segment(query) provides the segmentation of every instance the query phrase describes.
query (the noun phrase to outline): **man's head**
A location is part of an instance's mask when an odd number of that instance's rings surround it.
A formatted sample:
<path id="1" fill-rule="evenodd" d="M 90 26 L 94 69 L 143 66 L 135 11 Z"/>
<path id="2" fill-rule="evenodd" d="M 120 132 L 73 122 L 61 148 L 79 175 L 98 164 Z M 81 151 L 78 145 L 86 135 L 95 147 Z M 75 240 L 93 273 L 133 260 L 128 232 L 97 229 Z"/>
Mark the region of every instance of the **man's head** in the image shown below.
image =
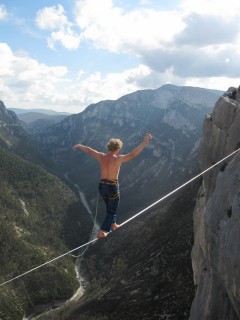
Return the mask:
<path id="1" fill-rule="evenodd" d="M 121 149 L 123 144 L 121 140 L 119 139 L 112 138 L 112 140 L 111 138 L 107 145 L 108 151 L 112 152 L 116 152 L 114 151 Z"/>

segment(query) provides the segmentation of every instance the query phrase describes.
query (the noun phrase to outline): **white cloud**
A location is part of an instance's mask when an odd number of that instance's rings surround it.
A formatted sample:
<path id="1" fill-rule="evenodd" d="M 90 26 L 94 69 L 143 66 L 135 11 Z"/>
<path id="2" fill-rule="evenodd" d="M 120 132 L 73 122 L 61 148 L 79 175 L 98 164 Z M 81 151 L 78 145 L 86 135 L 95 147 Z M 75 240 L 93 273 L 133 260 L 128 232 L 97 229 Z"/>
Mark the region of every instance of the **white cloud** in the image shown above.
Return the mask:
<path id="1" fill-rule="evenodd" d="M 206 15 L 220 15 L 224 17 L 229 16 L 229 17 L 234 16 L 236 16 L 240 11 L 240 2 L 236 0 L 203 0 L 199 1 L 191 0 L 182 0 L 180 4 L 180 6 L 185 12 L 189 14 L 189 13 L 193 12 Z"/>
<path id="2" fill-rule="evenodd" d="M 78 48 L 80 44 L 80 35 L 74 32 L 72 23 L 68 21 L 66 14 L 65 16 L 65 11 L 62 5 L 57 5 L 59 6 L 46 7 L 42 9 L 37 12 L 35 21 L 37 26 L 41 29 L 46 30 L 52 30 L 51 34 L 47 38 L 48 47 L 54 50 L 56 43 L 60 42 L 62 46 L 69 50 L 73 50 Z"/>
<path id="3" fill-rule="evenodd" d="M 6 9 L 4 5 L 2 4 L 0 4 L 0 20 L 2 20 L 6 18 L 8 14 Z"/>
<path id="4" fill-rule="evenodd" d="M 97 47 L 117 53 L 134 54 L 146 65 L 160 74 L 164 74 L 172 68 L 174 75 L 179 78 L 193 76 L 205 79 L 209 77 L 224 76 L 236 78 L 238 74 L 240 57 L 238 44 L 240 40 L 240 4 L 233 0 L 226 4 L 223 0 L 204 0 L 198 3 L 194 0 L 183 0 L 180 7 L 182 9 L 165 11 L 158 9 L 149 9 L 139 8 L 127 12 L 113 5 L 113 0 L 103 0 L 96 6 L 96 0 L 76 0 L 76 21 L 80 28 L 82 39 L 89 40 Z M 221 3 L 225 9 L 223 11 Z"/>
<path id="5" fill-rule="evenodd" d="M 77 71 L 79 78 L 75 81 L 68 78 L 67 68 L 63 66 L 57 66 L 53 67 L 42 64 L 36 60 L 29 57 L 26 52 L 20 52 L 14 53 L 8 45 L 4 43 L 0 43 L 0 58 L 2 65 L 0 72 L 0 96 L 7 106 L 29 108 L 50 108 L 61 111 L 80 112 L 89 104 L 98 102 L 99 100 L 112 99 L 116 99 L 123 95 L 134 91 L 144 87 L 144 78 L 151 75 L 151 70 L 147 67 L 143 65 L 120 73 L 111 73 L 106 76 L 102 76 L 98 71 L 92 74 L 87 74 L 82 70 Z"/>
<path id="6" fill-rule="evenodd" d="M 127 12 L 120 8 L 113 5 L 113 0 L 104 0 L 97 2 L 94 0 L 76 0 L 76 7 L 75 11 L 76 21 L 81 30 L 81 34 L 82 38 L 93 42 L 96 47 L 106 49 L 113 52 L 129 53 L 134 53 L 138 55 L 140 51 L 149 51 L 167 47 L 170 44 L 174 44 L 174 39 L 184 40 L 191 44 L 196 43 L 199 47 L 203 44 L 212 44 L 226 42 L 230 42 L 240 33 L 240 3 L 235 0 L 231 0 L 227 2 L 224 0 L 204 0 L 197 3 L 195 0 L 183 0 L 177 10 L 167 10 L 139 8 Z"/>
<path id="7" fill-rule="evenodd" d="M 186 77 L 194 77 L 205 78 L 217 76 L 221 77 L 226 76 L 230 78 L 239 78 L 240 58 L 239 53 L 235 52 L 233 44 L 226 46 L 222 46 L 214 48 L 209 47 L 199 48 L 188 46 L 173 47 L 166 50 L 157 50 L 146 53 L 143 53 L 143 62 L 157 72 L 164 73 L 167 69 L 172 68 L 175 75 L 183 78 Z"/>
<path id="8" fill-rule="evenodd" d="M 77 82 L 69 82 L 62 92 L 68 92 L 68 100 L 62 103 L 61 109 L 67 111 L 78 113 L 82 111 L 85 107 L 93 103 L 96 103 L 103 100 L 117 99 L 121 96 L 135 91 L 141 89 L 145 89 L 144 84 L 144 80 L 146 76 L 150 76 L 151 71 L 148 67 L 141 65 L 137 67 L 132 69 L 126 70 L 120 73 L 111 73 L 105 76 L 104 76 L 99 72 L 95 72 L 91 74 L 86 75 L 84 71 L 80 70 L 78 73 L 80 77 Z"/>
<path id="9" fill-rule="evenodd" d="M 86 0 L 77 0 L 76 3 L 75 13 L 77 22 L 80 27 L 80 28 L 84 29 L 88 27 L 92 22 L 96 21 L 96 23 L 102 26 L 111 25 L 116 18 L 118 22 L 118 17 L 121 16 L 122 9 L 121 8 L 113 7 L 112 0 L 103 0 L 99 1 L 91 0 L 84 1 Z"/>
<path id="10" fill-rule="evenodd" d="M 67 16 L 65 15 L 65 11 L 62 5 L 57 5 L 59 6 L 46 7 L 38 11 L 36 15 L 36 23 L 39 28 L 45 30 L 55 30 L 63 27 L 69 24 Z"/>
<path id="11" fill-rule="evenodd" d="M 113 52 L 133 52 L 137 54 L 139 49 L 150 50 L 159 47 L 167 41 L 171 40 L 173 36 L 183 29 L 184 25 L 180 16 L 174 11 L 159 11 L 151 9 L 144 9 L 144 8 L 133 10 L 129 12 L 124 12 L 121 8 L 113 6 L 113 0 L 101 0 L 97 4 L 95 0 L 77 0 L 75 13 L 76 17 L 76 21 L 81 30 L 81 34 L 84 39 L 93 41 L 96 47 L 103 48 Z"/>
<path id="12" fill-rule="evenodd" d="M 166 41 L 170 41 L 174 35 L 184 28 L 185 24 L 177 11 L 163 11 L 151 9 L 140 8 L 126 12 L 121 8 L 113 5 L 113 0 L 103 0 L 99 1 L 93 0 L 76 0 L 75 11 L 75 18 L 79 34 L 76 33 L 76 26 L 71 22 L 69 22 L 63 7 L 59 4 L 58 7 L 46 7 L 38 11 L 36 18 L 36 23 L 39 28 L 47 30 L 56 30 L 48 37 L 48 43 L 54 44 L 59 41 L 66 49 L 78 49 L 81 38 L 87 41 L 92 41 L 96 48 L 102 48 L 114 52 L 132 53 L 137 54 L 140 49 L 148 50 L 155 49 L 165 44 Z M 64 41 L 61 39 L 70 37 L 74 34 L 74 45 L 69 46 L 68 43 L 73 41 L 71 39 Z M 75 32 L 72 31 L 75 27 Z M 66 26 L 68 31 L 66 33 Z"/>
<path id="13" fill-rule="evenodd" d="M 124 71 L 120 73 L 110 73 L 104 77 L 98 72 L 88 76 L 72 88 L 71 89 L 72 95 L 71 93 L 72 98 L 76 101 L 81 101 L 85 106 L 102 100 L 111 99 L 116 99 L 123 95 L 127 94 L 142 88 L 141 82 L 145 77 L 150 75 L 151 71 L 149 68 L 143 65 L 139 65 L 138 67 Z"/>
<path id="14" fill-rule="evenodd" d="M 54 49 L 55 45 L 58 41 L 67 49 L 71 50 L 76 49 L 79 47 L 80 43 L 80 37 L 69 27 L 65 27 L 67 28 L 62 28 L 59 30 L 51 33 L 50 37 L 48 39 L 48 44 L 49 48 Z"/>
<path id="15" fill-rule="evenodd" d="M 48 46 L 53 50 L 58 43 L 70 50 L 77 50 L 82 42 L 91 43 L 96 49 L 100 48 L 115 53 L 122 53 L 138 57 L 139 62 L 147 65 L 157 72 L 164 73 L 172 67 L 176 76 L 182 77 L 184 72 L 188 75 L 203 77 L 209 76 L 212 72 L 215 77 L 219 72 L 221 76 L 225 71 L 234 73 L 234 66 L 238 67 L 240 34 L 239 4 L 232 0 L 226 4 L 224 0 L 220 0 L 221 6 L 218 0 L 204 0 L 197 4 L 195 0 L 183 0 L 177 10 L 164 11 L 159 9 L 148 9 L 141 7 L 128 11 L 114 5 L 114 0 L 76 0 L 75 11 L 75 18 L 79 29 L 67 20 L 62 6 L 46 8 L 41 11 L 43 15 L 50 12 L 58 17 L 64 15 L 65 19 L 65 25 L 55 24 L 58 28 L 48 36 Z M 225 63 L 229 58 L 231 62 L 231 69 Z M 231 16 L 220 15 L 231 10 Z M 235 55 L 229 52 L 229 43 Z M 238 59 L 233 62 L 232 58 Z M 200 58 L 200 63 L 196 60 Z M 221 11 L 223 6 L 225 10 Z"/>
<path id="16" fill-rule="evenodd" d="M 24 52 L 14 53 L 7 44 L 0 43 L 0 58 L 2 65 L 0 72 L 0 97 L 5 103 L 7 107 L 36 108 L 42 108 L 79 113 L 87 106 L 92 103 L 96 103 L 102 100 L 116 99 L 126 94 L 142 89 L 157 88 L 166 83 L 172 83 L 178 85 L 185 85 L 198 86 L 208 88 L 225 90 L 231 86 L 238 86 L 239 83 L 226 76 L 216 77 L 202 77 L 182 76 L 176 75 L 173 66 L 163 71 L 157 71 L 142 64 L 134 68 L 117 73 L 113 72 L 103 76 L 100 72 L 96 72 L 89 74 L 82 70 L 77 71 L 77 80 L 68 79 L 68 71 L 66 67 L 62 66 L 57 66 L 53 67 L 42 64 L 31 58 Z"/>
<path id="17" fill-rule="evenodd" d="M 0 43 L 0 58 L 1 62 L 0 77 L 0 94 L 2 99 L 14 106 L 20 105 L 21 106 L 32 106 L 44 104 L 54 104 L 56 100 L 61 101 L 61 99 L 65 98 L 61 93 L 61 86 L 63 86 L 69 81 L 65 77 L 67 73 L 67 68 L 62 66 L 54 67 L 50 67 L 44 64 L 39 63 L 38 61 L 30 58 L 25 54 L 14 54 L 9 46 L 4 43 Z"/>
<path id="18" fill-rule="evenodd" d="M 207 79 L 201 78 L 197 78 L 185 79 L 184 84 L 184 85 L 189 86 L 205 88 L 211 89 L 215 89 L 225 91 L 230 87 L 238 87 L 240 83 L 239 81 L 240 79 L 236 79 L 235 81 L 231 78 L 221 76 L 223 77 L 211 77 L 206 80 Z"/>
<path id="19" fill-rule="evenodd" d="M 175 37 L 173 40 L 177 46 L 178 45 L 189 44 L 195 47 L 202 47 L 211 45 L 222 44 L 234 43 L 239 33 L 239 25 L 238 23 L 239 17 L 230 17 L 232 18 L 226 17 L 209 15 L 205 15 L 196 13 L 189 13 L 184 20 L 186 25 L 183 31 L 177 35 Z"/>

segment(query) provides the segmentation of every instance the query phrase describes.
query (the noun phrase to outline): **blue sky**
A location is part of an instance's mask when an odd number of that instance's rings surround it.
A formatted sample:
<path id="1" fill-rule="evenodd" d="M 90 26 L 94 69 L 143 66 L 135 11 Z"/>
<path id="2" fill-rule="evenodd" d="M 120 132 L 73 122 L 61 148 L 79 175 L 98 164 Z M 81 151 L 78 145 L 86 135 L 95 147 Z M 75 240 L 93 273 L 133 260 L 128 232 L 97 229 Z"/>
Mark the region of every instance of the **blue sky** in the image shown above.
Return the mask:
<path id="1" fill-rule="evenodd" d="M 193 0 L 127 0 L 51 0 L 34 1 L 24 0 L 0 0 L 0 99 L 9 107 L 50 109 L 76 113 L 81 112 L 87 105 L 106 99 L 116 99 L 125 94 L 142 89 L 155 89 L 167 83 L 178 85 L 187 85 L 224 90 L 231 86 L 240 86 L 240 5 L 238 0 L 202 0 L 197 2 Z"/>

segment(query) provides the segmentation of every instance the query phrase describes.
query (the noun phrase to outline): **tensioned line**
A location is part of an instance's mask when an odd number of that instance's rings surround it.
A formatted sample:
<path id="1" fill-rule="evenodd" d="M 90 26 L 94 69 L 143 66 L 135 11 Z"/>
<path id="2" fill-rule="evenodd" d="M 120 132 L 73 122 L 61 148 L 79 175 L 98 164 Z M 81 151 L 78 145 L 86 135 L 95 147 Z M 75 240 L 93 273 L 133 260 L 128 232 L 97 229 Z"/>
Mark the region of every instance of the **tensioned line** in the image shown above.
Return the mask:
<path id="1" fill-rule="evenodd" d="M 126 224 L 157 204 L 161 202 L 185 186 L 198 178 L 202 175 L 209 171 L 222 162 L 236 153 L 240 150 L 240 148 L 239 148 L 233 152 L 205 170 L 200 173 L 186 182 L 169 193 L 150 205 L 133 216 L 127 220 L 123 222 L 120 226 L 121 227 Z M 23 273 L 4 282 L 0 284 L 0 288 L 1 287 L 9 283 L 26 275 L 36 270 L 69 254 L 84 247 L 89 245 L 97 240 L 97 238 L 94 239 L 67 252 L 48 261 L 29 270 Z"/>
<path id="2" fill-rule="evenodd" d="M 94 239 L 76 248 L 69 251 L 46 262 L 31 269 L 30 270 L 23 273 L 1 284 L 0 283 L 0 287 L 15 280 L 28 274 L 35 270 L 36 270 L 61 258 L 79 249 L 88 245 L 98 239 Z"/>

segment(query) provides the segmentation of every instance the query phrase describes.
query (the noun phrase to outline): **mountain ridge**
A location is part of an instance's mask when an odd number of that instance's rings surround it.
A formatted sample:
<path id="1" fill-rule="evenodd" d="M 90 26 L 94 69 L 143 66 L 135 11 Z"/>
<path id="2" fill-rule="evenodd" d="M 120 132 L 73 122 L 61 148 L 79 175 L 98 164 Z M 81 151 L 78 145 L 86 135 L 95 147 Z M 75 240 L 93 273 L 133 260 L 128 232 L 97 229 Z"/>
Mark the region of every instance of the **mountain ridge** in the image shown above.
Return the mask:
<path id="1" fill-rule="evenodd" d="M 30 109 L 14 108 L 8 108 L 8 110 L 14 111 L 17 115 L 31 112 L 38 113 L 40 113 L 50 115 L 65 115 L 67 116 L 73 114 L 71 113 L 58 111 L 47 109 Z"/>
<path id="2" fill-rule="evenodd" d="M 25 127 L 30 134 L 43 130 L 47 127 L 59 122 L 65 118 L 71 115 L 71 113 L 63 112 L 58 112 L 53 110 L 43 109 L 24 109 L 12 108 L 8 108 L 9 111 L 13 111 L 17 116 L 17 118 L 23 122 Z"/>

